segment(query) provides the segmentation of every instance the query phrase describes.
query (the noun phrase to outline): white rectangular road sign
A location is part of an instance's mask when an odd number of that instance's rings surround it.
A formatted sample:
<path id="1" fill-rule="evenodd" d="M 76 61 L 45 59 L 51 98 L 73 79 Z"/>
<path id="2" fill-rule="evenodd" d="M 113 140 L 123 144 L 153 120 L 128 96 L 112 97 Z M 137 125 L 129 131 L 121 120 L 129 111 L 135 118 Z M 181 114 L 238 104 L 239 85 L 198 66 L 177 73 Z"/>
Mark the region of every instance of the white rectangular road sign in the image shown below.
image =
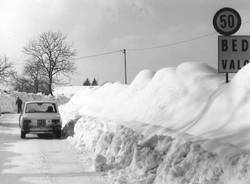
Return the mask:
<path id="1" fill-rule="evenodd" d="M 244 66 L 249 63 L 250 59 L 250 36 L 219 36 L 218 39 L 218 72 L 221 73 L 235 73 L 239 70 Z"/>

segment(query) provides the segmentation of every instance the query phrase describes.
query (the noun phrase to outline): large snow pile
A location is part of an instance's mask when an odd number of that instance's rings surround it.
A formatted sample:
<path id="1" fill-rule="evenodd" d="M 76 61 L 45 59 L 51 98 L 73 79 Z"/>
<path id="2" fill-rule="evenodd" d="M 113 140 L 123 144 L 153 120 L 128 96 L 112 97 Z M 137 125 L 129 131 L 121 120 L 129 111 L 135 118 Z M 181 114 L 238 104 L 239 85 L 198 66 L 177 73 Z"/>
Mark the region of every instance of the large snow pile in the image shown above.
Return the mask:
<path id="1" fill-rule="evenodd" d="M 250 131 L 250 65 L 246 66 L 236 74 L 230 83 L 225 84 L 225 76 L 217 74 L 216 70 L 204 64 L 198 63 L 184 63 L 175 68 L 165 68 L 155 73 L 146 70 L 141 72 L 129 86 L 117 83 L 105 85 L 97 89 L 83 89 L 78 91 L 67 104 L 61 106 L 60 110 L 63 116 L 64 125 L 68 122 L 76 122 L 74 129 L 75 134 L 71 139 L 73 144 L 80 149 L 88 149 L 94 152 L 95 168 L 102 171 L 109 171 L 117 176 L 112 182 L 117 183 L 193 183 L 219 183 L 250 183 Z"/>
<path id="2" fill-rule="evenodd" d="M 132 83 L 129 86 L 118 83 L 108 83 L 101 87 L 96 89 L 86 88 L 80 90 L 72 97 L 70 102 L 61 109 L 62 111 L 66 110 L 65 114 L 73 114 L 97 116 L 103 118 L 113 119 L 127 121 L 136 121 L 157 124 L 164 126 L 166 123 L 168 127 L 177 129 L 188 124 L 196 118 L 204 109 L 213 94 L 223 88 L 224 76 L 218 75 L 215 69 L 200 63 L 185 63 L 175 68 L 166 68 L 154 73 L 146 70 L 139 73 Z M 68 115 L 64 118 L 71 118 Z"/>
<path id="3" fill-rule="evenodd" d="M 21 92 L 18 92 L 10 90 L 0 90 L 0 113 L 4 113 L 9 112 L 14 113 L 12 112 L 17 112 L 17 109 L 16 100 L 18 96 L 22 99 L 23 102 L 27 101 L 42 100 L 56 100 L 59 105 L 68 102 L 69 99 L 63 96 L 51 97 L 53 96 L 48 96 L 41 94 L 37 94 Z"/>

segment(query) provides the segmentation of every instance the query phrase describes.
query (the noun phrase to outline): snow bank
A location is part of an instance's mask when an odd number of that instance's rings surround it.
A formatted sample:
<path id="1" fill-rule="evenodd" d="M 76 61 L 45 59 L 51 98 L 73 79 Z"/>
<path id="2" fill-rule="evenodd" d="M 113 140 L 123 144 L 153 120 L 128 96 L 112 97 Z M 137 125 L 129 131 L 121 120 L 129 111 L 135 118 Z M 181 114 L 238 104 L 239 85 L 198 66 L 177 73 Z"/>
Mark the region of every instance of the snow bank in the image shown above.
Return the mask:
<path id="1" fill-rule="evenodd" d="M 168 122 L 168 126 L 172 125 L 178 128 L 177 124 L 181 123 L 180 127 L 193 120 L 206 104 L 209 97 L 224 81 L 224 77 L 218 75 L 214 69 L 204 64 L 185 63 L 176 68 L 166 68 L 159 71 L 153 76 L 153 72 L 145 71 L 141 72 L 129 86 L 124 85 L 117 83 L 108 83 L 97 89 L 83 89 L 78 91 L 67 105 L 62 108 L 62 110 L 70 108 L 71 112 L 66 114 L 76 113 L 80 115 L 89 115 L 112 119 L 128 121 L 138 121 L 152 123 L 156 123 L 162 125 Z M 186 122 L 181 122 L 184 118 Z"/>
<path id="2" fill-rule="evenodd" d="M 216 141 L 206 140 L 183 134 L 159 126 L 146 124 L 137 124 L 136 129 L 133 123 L 118 123 L 113 121 L 91 117 L 83 117 L 77 121 L 75 128 L 75 135 L 69 140 L 79 149 L 87 149 L 94 152 L 95 168 L 98 171 L 109 171 L 111 183 L 129 183 L 133 184 L 140 183 L 146 183 L 163 184 L 167 183 L 180 184 L 219 184 L 223 183 L 228 184 L 248 184 L 250 180 L 249 161 L 250 163 L 250 153 Z M 214 144 L 216 144 L 217 149 L 205 149 Z"/>
<path id="3" fill-rule="evenodd" d="M 71 139 L 78 149 L 82 147 L 94 151 L 95 166 L 97 170 L 109 170 L 119 175 L 113 182 L 122 183 L 146 183 L 221 183 L 250 183 L 250 174 L 249 170 L 250 130 L 250 100 L 250 64 L 246 66 L 236 74 L 230 83 L 225 84 L 225 76 L 217 73 L 216 70 L 205 64 L 190 62 L 182 64 L 175 68 L 164 68 L 155 73 L 147 70 L 141 71 L 130 85 L 124 85 L 117 83 L 108 83 L 101 87 L 96 89 L 85 88 L 78 91 L 67 104 L 60 107 L 64 124 L 73 120 L 74 135 Z"/>

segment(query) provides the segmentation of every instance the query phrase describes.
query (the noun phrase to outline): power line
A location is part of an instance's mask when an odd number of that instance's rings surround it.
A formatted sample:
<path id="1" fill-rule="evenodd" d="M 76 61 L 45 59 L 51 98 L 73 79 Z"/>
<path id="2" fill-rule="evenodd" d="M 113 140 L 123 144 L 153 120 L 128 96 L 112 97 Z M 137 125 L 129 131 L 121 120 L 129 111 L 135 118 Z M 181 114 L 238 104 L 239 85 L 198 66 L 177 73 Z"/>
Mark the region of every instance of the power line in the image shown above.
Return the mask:
<path id="1" fill-rule="evenodd" d="M 182 40 L 180 41 L 167 44 L 160 45 L 151 47 L 137 48 L 127 49 L 127 51 L 141 51 L 155 49 L 160 48 L 169 47 L 185 43 L 193 41 L 207 37 L 211 36 L 215 34 L 216 34 L 216 32 L 212 32 L 207 34 L 206 34 L 191 38 L 192 39 Z M 78 60 L 85 59 L 89 58 L 102 56 L 104 55 L 108 55 L 120 52 L 123 50 L 113 50 L 115 51 L 106 52 L 98 54 L 91 55 L 75 58 L 71 59 L 74 60 Z M 250 22 L 249 20 L 248 23 Z"/>
<path id="2" fill-rule="evenodd" d="M 168 47 L 184 43 L 189 42 L 196 40 L 201 39 L 205 37 L 211 36 L 211 35 L 215 34 L 215 32 L 211 32 L 213 33 L 210 33 L 196 37 L 189 39 L 176 42 L 175 42 L 168 44 L 160 45 L 151 47 L 139 48 L 131 49 L 127 49 L 127 51 L 140 51 L 154 49 L 166 47 Z M 71 60 L 78 60 L 85 59 L 89 58 L 102 56 L 104 55 L 108 55 L 120 52 L 123 50 L 113 50 L 115 51 L 106 52 L 98 54 L 91 55 L 79 57 L 78 58 L 74 58 Z"/>
<path id="3" fill-rule="evenodd" d="M 137 48 L 125 49 L 128 51 L 142 51 L 155 49 L 164 48 L 175 46 L 177 45 L 186 43 L 194 41 L 205 38 L 211 36 L 216 35 L 216 31 L 212 32 L 195 37 L 188 39 L 175 42 L 164 44 L 155 46 L 147 47 Z M 115 51 L 106 52 L 98 54 L 91 55 L 75 58 L 71 59 L 74 60 L 78 60 L 85 59 L 89 58 L 102 56 L 104 55 L 108 55 L 121 52 L 123 50 L 113 50 Z M 244 22 L 241 24 L 244 25 L 250 23 L 250 20 L 248 20 Z"/>
<path id="4" fill-rule="evenodd" d="M 71 59 L 74 60 L 78 60 L 90 58 L 95 57 L 103 56 L 104 55 L 108 55 L 116 53 L 121 52 L 121 50 L 116 50 L 114 51 L 106 52 L 98 54 L 91 55 L 75 58 Z"/>
<path id="5" fill-rule="evenodd" d="M 250 21 L 250 20 L 248 20 L 244 22 L 243 21 L 242 25 L 248 24 Z"/>
<path id="6" fill-rule="evenodd" d="M 167 44 L 160 45 L 156 46 L 148 47 L 141 48 L 127 49 L 129 51 L 140 51 L 149 50 L 161 48 L 164 48 L 173 46 L 185 43 L 197 40 L 207 37 L 214 35 L 217 32 L 213 32 L 203 35 L 201 35 L 197 37 L 192 37 L 194 38 L 179 41 Z"/>
<path id="7" fill-rule="evenodd" d="M 176 42 L 171 43 L 169 44 L 165 44 L 151 47 L 137 48 L 131 49 L 127 49 L 127 51 L 139 51 L 155 49 L 160 48 L 173 46 L 184 43 L 189 42 L 200 39 L 202 39 L 202 38 L 210 36 L 216 33 L 217 32 L 213 32 L 211 33 L 210 33 L 196 37 L 189 39 Z M 85 59 L 89 58 L 102 56 L 104 55 L 108 55 L 116 53 L 121 52 L 121 50 L 116 50 L 114 51 L 106 52 L 98 54 L 91 55 L 75 58 L 71 59 L 74 60 L 78 60 Z"/>
<path id="8" fill-rule="evenodd" d="M 188 39 L 175 42 L 167 44 L 160 45 L 156 46 L 148 47 L 141 48 L 127 49 L 129 51 L 139 51 L 150 50 L 154 49 L 163 48 L 175 46 L 181 44 L 190 42 L 201 39 L 207 37 L 212 36 L 216 34 L 215 30 L 214 32 L 209 33 L 195 37 Z M 250 20 L 248 20 L 244 22 L 243 21 L 242 25 L 248 24 L 250 21 Z"/>

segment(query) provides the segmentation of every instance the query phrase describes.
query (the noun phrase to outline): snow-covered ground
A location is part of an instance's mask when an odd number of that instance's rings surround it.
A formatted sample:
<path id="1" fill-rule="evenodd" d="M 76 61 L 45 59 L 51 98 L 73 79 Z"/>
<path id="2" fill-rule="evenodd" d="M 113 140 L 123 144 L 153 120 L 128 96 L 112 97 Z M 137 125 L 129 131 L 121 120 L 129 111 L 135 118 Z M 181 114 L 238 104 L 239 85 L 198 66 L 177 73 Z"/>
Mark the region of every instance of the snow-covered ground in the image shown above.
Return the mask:
<path id="1" fill-rule="evenodd" d="M 56 99 L 60 105 L 68 101 L 68 97 L 72 99 L 60 107 L 65 133 L 73 136 L 68 139 L 80 150 L 88 150 L 93 152 L 94 166 L 97 171 L 107 171 L 110 175 L 110 183 L 149 183 L 160 184 L 167 183 L 176 184 L 246 184 L 250 183 L 250 81 L 250 65 L 246 66 L 235 75 L 229 84 L 225 84 L 225 76 L 217 73 L 215 69 L 201 63 L 182 63 L 177 68 L 164 68 L 155 73 L 148 70 L 141 71 L 130 85 L 123 85 L 119 83 L 108 83 L 99 87 L 86 87 L 80 86 L 55 88 L 56 98 L 39 94 L 29 94 L 0 90 L 0 112 L 16 112 L 15 100 L 18 95 L 23 101 L 44 99 L 49 100 Z"/>
<path id="2" fill-rule="evenodd" d="M 230 83 L 225 84 L 225 76 L 217 74 L 216 70 L 205 64 L 192 62 L 182 64 L 175 68 L 164 68 L 155 73 L 148 70 L 141 71 L 130 85 L 124 85 L 117 83 L 108 83 L 98 88 L 85 88 L 78 90 L 68 103 L 60 107 L 64 125 L 70 122 L 70 128 L 74 127 L 74 135 L 70 139 L 77 148 L 90 150 L 94 152 L 95 166 L 96 170 L 109 171 L 113 183 L 144 183 L 213 184 L 250 183 L 250 97 L 250 65 L 246 66 L 235 75 Z"/>

